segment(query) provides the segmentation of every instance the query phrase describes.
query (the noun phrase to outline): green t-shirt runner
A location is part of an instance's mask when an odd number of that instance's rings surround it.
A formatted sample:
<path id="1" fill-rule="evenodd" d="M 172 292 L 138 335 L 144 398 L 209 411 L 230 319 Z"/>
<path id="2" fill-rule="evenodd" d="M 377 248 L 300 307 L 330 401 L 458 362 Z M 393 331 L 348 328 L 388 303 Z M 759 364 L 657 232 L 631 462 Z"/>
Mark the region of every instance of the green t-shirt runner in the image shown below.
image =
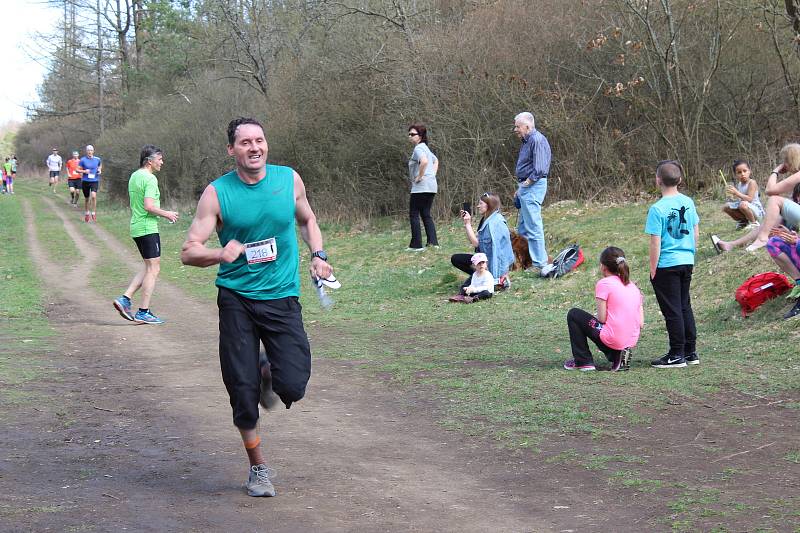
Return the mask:
<path id="1" fill-rule="evenodd" d="M 131 209 L 130 234 L 133 238 L 155 233 L 158 233 L 158 216 L 148 212 L 144 208 L 144 198 L 153 198 L 155 207 L 160 207 L 160 193 L 156 176 L 141 167 L 130 176 L 128 188 Z"/>

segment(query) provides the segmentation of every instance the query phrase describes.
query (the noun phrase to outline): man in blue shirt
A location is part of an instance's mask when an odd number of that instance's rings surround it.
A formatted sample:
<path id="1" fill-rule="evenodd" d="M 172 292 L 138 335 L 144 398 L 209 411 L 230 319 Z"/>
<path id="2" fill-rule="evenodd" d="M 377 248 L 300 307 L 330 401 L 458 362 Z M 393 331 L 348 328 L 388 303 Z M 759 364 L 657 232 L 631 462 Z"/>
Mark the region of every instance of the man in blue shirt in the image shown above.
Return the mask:
<path id="1" fill-rule="evenodd" d="M 548 256 L 546 251 L 541 209 L 547 190 L 547 181 L 551 160 L 551 151 L 547 138 L 535 128 L 534 116 L 529 112 L 522 112 L 515 117 L 514 132 L 522 142 L 515 170 L 515 174 L 519 184 L 516 194 L 515 203 L 519 209 L 518 233 L 527 239 L 529 252 L 533 266 L 540 269 L 548 263 Z"/>
<path id="2" fill-rule="evenodd" d="M 87 145 L 85 150 L 87 155 L 80 159 L 77 172 L 82 174 L 82 189 L 85 200 L 85 214 L 84 219 L 87 223 L 91 221 L 96 222 L 96 211 L 97 193 L 102 170 L 102 160 L 98 157 L 94 156 L 94 147 L 91 145 Z"/>

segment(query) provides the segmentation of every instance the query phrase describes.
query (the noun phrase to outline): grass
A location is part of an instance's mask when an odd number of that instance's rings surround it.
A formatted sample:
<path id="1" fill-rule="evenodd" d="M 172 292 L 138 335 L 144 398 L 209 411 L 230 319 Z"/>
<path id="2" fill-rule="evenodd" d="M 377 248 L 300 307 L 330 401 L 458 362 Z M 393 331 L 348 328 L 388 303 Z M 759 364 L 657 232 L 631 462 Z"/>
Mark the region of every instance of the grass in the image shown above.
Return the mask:
<path id="1" fill-rule="evenodd" d="M 40 377 L 43 370 L 42 354 L 47 349 L 52 333 L 45 316 L 39 279 L 28 254 L 26 238 L 27 229 L 23 218 L 19 195 L 14 196 L 2 195 L 0 199 L 0 226 L 3 230 L 3 241 L 0 247 L 0 420 L 5 419 L 10 415 L 11 407 L 28 403 L 35 397 L 18 387 L 24 383 Z"/>
<path id="2" fill-rule="evenodd" d="M 627 430 L 655 425 L 675 405 L 695 406 L 737 393 L 762 397 L 785 397 L 800 389 L 800 359 L 796 351 L 800 322 L 779 320 L 789 304 L 781 298 L 767 303 L 749 319 L 742 319 L 733 296 L 737 286 L 752 274 L 776 269 L 765 253 L 750 255 L 741 250 L 718 257 L 708 243 L 708 233 L 732 234 L 732 223 L 719 213 L 717 203 L 698 201 L 702 225 L 692 290 L 701 365 L 677 371 L 659 371 L 649 368 L 649 360 L 662 354 L 668 345 L 665 328 L 647 278 L 647 239 L 642 230 L 648 203 L 603 206 L 563 202 L 544 209 L 549 251 L 555 253 L 571 241 L 582 244 L 588 262 L 577 271 L 560 280 L 543 280 L 524 273 L 512 273 L 512 289 L 484 302 L 467 306 L 446 303 L 463 277 L 449 265 L 449 254 L 468 250 L 462 227 L 456 223 L 438 225 L 441 249 L 415 254 L 403 253 L 409 235 L 404 221 L 382 219 L 368 225 L 322 226 L 328 253 L 344 288 L 331 294 L 336 303 L 331 311 L 322 310 L 308 285 L 308 254 L 301 254 L 304 314 L 316 357 L 353 361 L 377 378 L 390 380 L 393 386 L 437 401 L 444 428 L 496 440 L 501 446 L 537 450 L 544 441 L 552 442 L 568 435 L 591 437 L 601 451 L 609 436 L 627 438 Z M 645 295 L 646 324 L 629 373 L 568 373 L 560 365 L 570 355 L 565 316 L 571 306 L 594 311 L 593 289 L 598 277 L 596 259 L 603 247 L 613 244 L 625 249 L 634 280 Z M 689 487 L 670 480 L 670 474 L 650 471 L 645 458 L 623 453 L 581 454 L 569 450 L 546 461 L 573 463 L 608 480 L 613 489 L 660 496 Z M 745 509 L 762 508 L 760 498 L 738 502 L 722 500 L 707 487 L 692 488 L 693 497 L 671 500 L 669 524 L 675 531 L 689 531 L 717 520 L 721 532 Z M 178 253 L 192 218 L 189 212 L 175 225 L 162 224 L 162 276 L 198 298 L 213 302 L 215 268 L 201 269 L 181 266 Z M 119 294 L 127 280 L 121 259 L 107 252 L 93 269 L 94 286 L 105 298 Z M 136 252 L 128 236 L 128 209 L 110 204 L 101 193 L 98 211 L 99 224 Z M 728 468 L 708 483 L 726 484 L 739 472 Z M 728 423 L 737 430 L 751 427 L 745 417 L 728 415 Z M 793 502 L 774 504 L 776 515 L 788 516 Z M 59 238 L 57 229 L 39 229 L 50 243 Z M 798 463 L 797 449 L 785 451 L 786 464 Z M 80 231 L 96 242 L 91 227 L 80 225 Z M 794 397 L 782 405 L 795 410 L 800 405 Z M 52 222 L 46 216 L 38 222 L 45 227 Z M 30 192 L 42 192 L 43 187 L 31 186 Z"/>

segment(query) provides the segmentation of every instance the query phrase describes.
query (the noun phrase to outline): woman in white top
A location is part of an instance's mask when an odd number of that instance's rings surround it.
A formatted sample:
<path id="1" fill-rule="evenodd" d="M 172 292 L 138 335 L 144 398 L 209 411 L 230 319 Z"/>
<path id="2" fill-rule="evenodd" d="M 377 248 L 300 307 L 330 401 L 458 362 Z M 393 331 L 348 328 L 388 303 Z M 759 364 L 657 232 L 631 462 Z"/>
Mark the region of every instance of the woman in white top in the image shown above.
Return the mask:
<path id="1" fill-rule="evenodd" d="M 734 199 L 726 203 L 722 210 L 737 222 L 737 229 L 742 229 L 749 226 L 751 230 L 759 225 L 759 220 L 764 216 L 764 210 L 759 198 L 759 188 L 757 182 L 751 178 L 751 169 L 748 162 L 736 159 L 733 163 L 733 172 L 736 178 L 735 185 L 727 186 L 726 193 Z"/>
<path id="2" fill-rule="evenodd" d="M 411 240 L 407 251 L 423 251 L 421 237 L 420 216 L 426 232 L 427 246 L 438 246 L 436 230 L 431 214 L 432 205 L 437 189 L 436 175 L 438 170 L 439 162 L 428 146 L 427 129 L 423 123 L 414 123 L 408 129 L 408 135 L 410 142 L 415 146 L 408 163 L 411 188 L 409 211 L 411 230 Z"/>

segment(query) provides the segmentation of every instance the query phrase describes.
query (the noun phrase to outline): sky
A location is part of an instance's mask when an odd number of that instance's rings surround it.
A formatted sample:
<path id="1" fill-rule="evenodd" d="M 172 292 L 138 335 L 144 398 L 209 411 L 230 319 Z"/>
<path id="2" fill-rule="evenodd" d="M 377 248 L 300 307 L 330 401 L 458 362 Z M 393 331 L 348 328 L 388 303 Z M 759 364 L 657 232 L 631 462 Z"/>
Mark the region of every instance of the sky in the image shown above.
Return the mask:
<path id="1" fill-rule="evenodd" d="M 13 121 L 23 122 L 26 118 L 25 105 L 38 101 L 36 88 L 43 80 L 46 71 L 47 55 L 44 50 L 46 44 L 33 38 L 34 32 L 51 33 L 62 18 L 58 9 L 48 6 L 45 0 L 0 0 L 0 21 L 2 21 L 2 38 L 0 38 L 0 60 L 5 80 L 0 86 L 0 125 Z"/>

